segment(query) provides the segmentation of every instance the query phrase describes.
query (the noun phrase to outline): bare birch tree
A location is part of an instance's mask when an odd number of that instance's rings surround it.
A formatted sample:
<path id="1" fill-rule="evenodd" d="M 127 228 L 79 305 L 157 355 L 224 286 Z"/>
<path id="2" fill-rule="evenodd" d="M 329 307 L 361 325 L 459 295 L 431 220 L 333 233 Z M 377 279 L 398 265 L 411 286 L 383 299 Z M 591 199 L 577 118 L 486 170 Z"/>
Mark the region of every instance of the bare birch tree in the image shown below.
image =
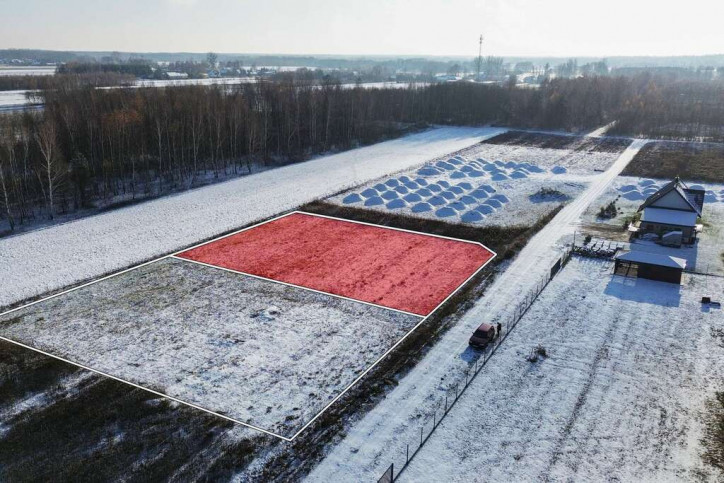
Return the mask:
<path id="1" fill-rule="evenodd" d="M 51 120 L 45 120 L 38 127 L 35 137 L 38 147 L 42 156 L 38 160 L 38 164 L 37 175 L 43 186 L 47 203 L 47 210 L 49 219 L 53 220 L 55 212 L 55 196 L 56 190 L 66 174 L 62 167 L 62 161 L 57 150 L 57 133 L 55 123 Z"/>

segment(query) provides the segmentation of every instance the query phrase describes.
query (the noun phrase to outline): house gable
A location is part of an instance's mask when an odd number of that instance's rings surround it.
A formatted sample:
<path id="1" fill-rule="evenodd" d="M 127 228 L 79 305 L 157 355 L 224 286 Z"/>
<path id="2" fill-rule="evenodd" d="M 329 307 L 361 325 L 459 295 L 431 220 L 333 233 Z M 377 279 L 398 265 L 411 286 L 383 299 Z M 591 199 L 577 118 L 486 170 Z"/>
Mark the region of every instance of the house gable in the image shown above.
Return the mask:
<path id="1" fill-rule="evenodd" d="M 689 200 L 691 204 L 698 208 L 698 213 L 701 214 L 703 207 L 705 196 L 705 190 L 699 189 L 686 188 L 684 191 L 688 200 Z"/>
<path id="2" fill-rule="evenodd" d="M 657 192 L 649 197 L 638 209 L 639 212 L 649 207 L 655 208 L 693 212 L 700 216 L 702 211 L 703 197 L 702 197 L 700 206 L 699 201 L 699 191 L 690 189 L 677 177 Z"/>
<path id="3" fill-rule="evenodd" d="M 647 206 L 654 208 L 661 208 L 678 210 L 695 212 L 696 211 L 688 200 L 683 196 L 681 194 L 679 190 L 672 190 L 667 193 Z"/>

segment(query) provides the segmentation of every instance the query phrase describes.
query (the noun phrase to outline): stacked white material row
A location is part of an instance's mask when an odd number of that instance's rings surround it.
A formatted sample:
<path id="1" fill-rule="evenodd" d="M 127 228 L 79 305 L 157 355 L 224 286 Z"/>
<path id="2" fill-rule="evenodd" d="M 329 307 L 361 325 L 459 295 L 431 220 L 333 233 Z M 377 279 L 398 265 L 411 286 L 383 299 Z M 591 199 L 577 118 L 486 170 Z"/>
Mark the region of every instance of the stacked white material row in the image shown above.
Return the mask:
<path id="1" fill-rule="evenodd" d="M 418 174 L 424 176 L 438 176 L 442 174 L 448 174 L 451 179 L 488 177 L 493 181 L 504 181 L 510 179 L 517 179 L 526 178 L 532 173 L 544 173 L 545 170 L 533 164 L 525 162 L 518 163 L 513 161 L 504 162 L 499 159 L 493 162 L 480 158 L 473 160 L 468 160 L 460 155 L 446 160 L 441 160 L 430 164 L 418 170 Z M 555 174 L 561 174 L 566 172 L 565 168 L 557 166 L 550 170 Z"/>
<path id="2" fill-rule="evenodd" d="M 622 197 L 631 201 L 643 201 L 660 190 L 663 186 L 650 179 L 644 179 L 635 184 L 624 185 L 618 188 L 618 191 L 622 193 Z M 714 203 L 719 202 L 724 203 L 724 188 L 718 192 L 713 190 L 706 190 L 704 198 L 705 203 Z M 687 185 L 692 189 L 705 190 L 703 186 L 699 185 Z"/>
<path id="3" fill-rule="evenodd" d="M 481 221 L 510 201 L 504 194 L 499 193 L 490 183 L 480 182 L 481 178 L 495 183 L 529 178 L 532 174 L 546 173 L 544 169 L 527 162 L 498 161 L 492 162 L 481 159 L 469 160 L 461 156 L 456 156 L 447 160 L 441 160 L 430 163 L 419 169 L 415 179 L 409 176 L 393 177 L 382 181 L 359 192 L 354 192 L 342 198 L 342 203 L 346 205 L 360 204 L 364 206 L 399 210 L 407 208 L 413 213 L 433 212 L 437 218 L 459 217 L 462 222 L 473 223 Z M 555 167 L 550 172 L 561 174 L 565 172 L 565 168 Z"/>
<path id="4" fill-rule="evenodd" d="M 366 206 L 376 206 L 383 205 L 388 209 L 393 210 L 409 207 L 413 213 L 420 213 L 433 211 L 437 217 L 442 218 L 460 215 L 462 220 L 466 222 L 473 222 L 482 220 L 485 215 L 492 213 L 509 201 L 507 197 L 501 194 L 496 194 L 495 188 L 488 184 L 480 184 L 476 186 L 468 182 L 460 182 L 454 185 L 445 180 L 429 183 L 423 178 L 412 179 L 407 176 L 402 176 L 398 178 L 392 178 L 364 190 L 360 193 L 353 193 L 347 196 L 342 200 L 344 204 L 351 204 L 362 203 Z"/>

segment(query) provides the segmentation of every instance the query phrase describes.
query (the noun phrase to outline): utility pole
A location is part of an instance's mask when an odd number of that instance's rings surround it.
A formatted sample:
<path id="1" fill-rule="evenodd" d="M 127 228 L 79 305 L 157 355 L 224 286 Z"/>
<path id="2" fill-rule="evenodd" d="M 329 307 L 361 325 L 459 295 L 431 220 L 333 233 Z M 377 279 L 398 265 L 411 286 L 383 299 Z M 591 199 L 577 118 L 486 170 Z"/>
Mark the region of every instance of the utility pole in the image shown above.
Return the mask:
<path id="1" fill-rule="evenodd" d="M 477 60 L 477 74 L 476 81 L 480 81 L 482 62 L 482 51 L 483 35 L 481 34 L 479 38 L 479 54 Z"/>

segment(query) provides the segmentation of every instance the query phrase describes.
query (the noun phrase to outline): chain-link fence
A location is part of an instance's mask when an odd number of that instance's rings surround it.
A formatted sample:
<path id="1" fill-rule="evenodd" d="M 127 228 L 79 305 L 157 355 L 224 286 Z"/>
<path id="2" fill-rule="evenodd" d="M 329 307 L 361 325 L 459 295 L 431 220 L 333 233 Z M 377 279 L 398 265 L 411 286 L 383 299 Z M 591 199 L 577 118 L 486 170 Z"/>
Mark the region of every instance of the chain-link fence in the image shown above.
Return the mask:
<path id="1" fill-rule="evenodd" d="M 438 400 L 432 413 L 427 415 L 419 431 L 419 442 L 417 438 L 412 444 L 407 443 L 403 463 L 395 475 L 394 463 L 389 466 L 378 482 L 394 482 L 422 448 L 426 442 L 475 378 L 486 365 L 498 349 L 548 284 L 570 258 L 573 250 L 569 247 L 550 269 L 516 307 L 506 322 L 500 322 L 501 329 L 496 339 L 482 350 L 482 353 L 462 374 L 458 373 L 456 378 L 459 382 L 452 386 L 444 398 Z"/>

